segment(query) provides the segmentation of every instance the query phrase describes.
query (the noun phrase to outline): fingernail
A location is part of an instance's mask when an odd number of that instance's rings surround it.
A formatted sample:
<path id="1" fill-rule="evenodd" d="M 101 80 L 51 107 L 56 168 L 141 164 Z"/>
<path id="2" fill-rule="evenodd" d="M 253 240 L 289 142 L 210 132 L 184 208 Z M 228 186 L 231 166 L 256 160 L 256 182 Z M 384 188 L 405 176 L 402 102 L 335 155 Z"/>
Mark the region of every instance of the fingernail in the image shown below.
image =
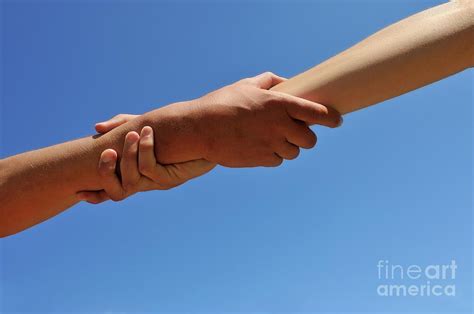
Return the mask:
<path id="1" fill-rule="evenodd" d="M 143 131 L 143 136 L 146 137 L 151 136 L 152 133 L 152 129 L 149 127 L 144 127 L 142 131 Z"/>
<path id="2" fill-rule="evenodd" d="M 107 164 L 108 163 L 112 162 L 113 158 L 112 156 L 108 155 L 107 155 L 102 158 L 102 162 Z"/>

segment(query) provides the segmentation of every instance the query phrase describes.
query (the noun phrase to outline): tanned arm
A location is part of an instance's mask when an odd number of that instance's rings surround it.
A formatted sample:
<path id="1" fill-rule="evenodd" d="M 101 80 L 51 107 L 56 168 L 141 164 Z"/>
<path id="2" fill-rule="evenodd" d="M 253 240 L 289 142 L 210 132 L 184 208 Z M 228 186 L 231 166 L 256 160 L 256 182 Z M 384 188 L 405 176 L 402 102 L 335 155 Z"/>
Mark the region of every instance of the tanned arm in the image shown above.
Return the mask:
<path id="1" fill-rule="evenodd" d="M 271 73 L 265 73 L 256 77 L 245 79 L 195 100 L 168 105 L 140 116 L 99 137 L 89 137 L 21 154 L 0 160 L 0 237 L 8 236 L 32 226 L 54 216 L 79 201 L 78 192 L 104 190 L 97 166 L 102 152 L 107 149 L 112 149 L 122 155 L 126 134 L 134 131 L 138 133 L 146 126 L 153 127 L 155 144 L 154 150 L 156 158 L 161 164 L 173 164 L 203 159 L 223 165 L 235 167 L 278 166 L 285 159 L 293 159 L 298 155 L 299 147 L 309 148 L 315 145 L 315 134 L 306 126 L 316 123 L 332 127 L 338 126 L 341 121 L 340 114 L 321 105 L 292 96 L 268 91 L 270 87 L 284 80 Z M 195 168 L 193 174 L 185 170 L 182 174 L 184 179 L 196 176 Z M 202 174 L 210 170 L 209 166 L 203 166 Z M 176 172 L 172 176 L 175 180 Z"/>

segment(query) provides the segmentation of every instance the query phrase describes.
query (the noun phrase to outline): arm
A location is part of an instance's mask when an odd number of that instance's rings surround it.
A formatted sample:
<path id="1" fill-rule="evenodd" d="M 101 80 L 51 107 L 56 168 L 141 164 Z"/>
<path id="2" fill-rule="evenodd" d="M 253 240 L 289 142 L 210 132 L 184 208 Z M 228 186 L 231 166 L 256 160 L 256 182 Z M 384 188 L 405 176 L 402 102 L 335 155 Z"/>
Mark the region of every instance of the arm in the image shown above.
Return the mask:
<path id="1" fill-rule="evenodd" d="M 121 154 L 122 148 L 120 139 L 131 130 L 139 132 L 145 125 L 154 128 L 155 152 L 158 163 L 167 164 L 188 161 L 202 158 L 221 165 L 231 167 L 277 166 L 285 159 L 293 159 L 299 154 L 299 147 L 312 148 L 316 142 L 316 136 L 308 126 L 318 124 L 330 127 L 338 127 L 342 122 L 340 115 L 337 111 L 307 100 L 283 93 L 267 91 L 268 89 L 285 80 L 269 72 L 254 77 L 244 79 L 191 101 L 177 103 L 154 110 L 112 130 L 97 140 Z"/>
<path id="2" fill-rule="evenodd" d="M 78 189 L 100 189 L 98 177 L 96 173 L 94 163 L 98 162 L 102 149 L 92 136 L 77 140 L 21 154 L 0 160 L 0 236 L 10 235 L 55 215 L 79 201 L 75 194 Z"/>
<path id="3" fill-rule="evenodd" d="M 474 0 L 459 0 L 440 5 L 414 15 L 396 23 L 372 35 L 354 46 L 307 71 L 296 76 L 276 86 L 271 90 L 283 92 L 331 106 L 343 114 L 363 108 L 402 94 L 431 83 L 461 71 L 474 65 Z"/>
<path id="4" fill-rule="evenodd" d="M 81 191 L 77 193 L 78 197 L 83 200 L 93 204 L 97 204 L 110 199 L 114 201 L 120 201 L 138 192 L 154 190 L 166 190 L 175 187 L 184 183 L 188 180 L 204 174 L 213 169 L 216 165 L 203 159 L 169 165 L 162 165 L 157 163 L 154 151 L 154 146 L 153 131 L 151 127 L 147 126 L 142 129 L 140 134 L 133 131 L 129 132 L 125 137 L 122 155 L 119 166 L 120 172 L 120 176 L 117 175 L 116 168 L 118 168 L 117 161 L 117 152 L 111 149 L 108 149 L 102 152 L 97 169 L 101 179 L 101 185 L 104 190 L 96 191 Z M 106 124 L 112 128 L 116 125 L 120 125 L 126 122 L 132 115 L 120 115 L 124 118 L 114 118 L 104 123 L 102 129 L 107 130 Z M 157 179 L 155 181 L 141 174 L 141 172 L 151 173 Z"/>
<path id="5" fill-rule="evenodd" d="M 299 147 L 312 147 L 315 143 L 315 136 L 306 125 L 314 123 L 335 127 L 340 124 L 340 117 L 338 113 L 321 105 L 292 96 L 268 91 L 269 87 L 282 81 L 277 76 L 267 73 L 256 77 L 243 80 L 196 100 L 173 104 L 147 113 L 132 120 L 99 137 L 89 137 L 25 153 L 0 160 L 0 237 L 10 235 L 30 227 L 56 215 L 80 200 L 78 191 L 103 191 L 102 179 L 97 167 L 101 153 L 107 149 L 112 149 L 120 155 L 130 149 L 136 149 L 139 133 L 146 126 L 151 126 L 155 132 L 152 137 L 157 145 L 148 145 L 153 151 L 159 163 L 174 164 L 202 159 L 230 166 L 277 166 L 284 159 L 293 159 L 298 155 Z M 184 170 L 184 178 L 176 178 L 177 171 L 168 173 L 172 178 L 182 180 L 196 175 Z M 143 174 L 160 183 L 155 172 L 144 169 Z M 134 142 L 124 146 L 124 138 L 131 132 L 127 139 Z M 203 166 L 204 172 L 210 169 Z"/>

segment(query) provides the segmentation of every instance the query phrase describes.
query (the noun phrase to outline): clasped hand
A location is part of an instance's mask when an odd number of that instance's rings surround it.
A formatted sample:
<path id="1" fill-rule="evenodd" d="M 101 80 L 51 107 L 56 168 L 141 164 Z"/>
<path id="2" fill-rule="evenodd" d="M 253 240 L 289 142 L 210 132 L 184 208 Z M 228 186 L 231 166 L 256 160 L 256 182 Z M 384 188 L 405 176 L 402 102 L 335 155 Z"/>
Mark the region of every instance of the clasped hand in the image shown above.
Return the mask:
<path id="1" fill-rule="evenodd" d="M 333 127 L 341 126 L 342 118 L 338 112 L 326 106 L 293 96 L 267 90 L 285 79 L 268 72 L 255 77 L 244 79 L 206 95 L 194 101 L 183 111 L 182 103 L 164 107 L 164 114 L 176 119 L 156 127 L 146 126 L 142 128 L 140 134 L 133 132 L 126 134 L 118 168 L 118 153 L 111 148 L 102 152 L 98 167 L 103 191 L 78 191 L 78 198 L 92 203 L 99 203 L 109 199 L 119 201 L 139 191 L 170 189 L 212 170 L 216 164 L 231 167 L 279 166 L 284 159 L 291 160 L 298 156 L 301 148 L 313 148 L 316 143 L 316 136 L 309 126 L 315 124 Z M 192 149 L 193 143 L 177 143 L 176 139 L 184 138 L 179 132 L 191 128 L 202 150 L 199 159 L 169 164 L 162 164 L 157 161 L 157 152 L 166 158 L 173 155 L 173 145 L 181 150 L 188 145 Z M 138 115 L 121 114 L 105 122 L 96 124 L 97 133 L 106 133 L 117 127 L 138 117 Z M 165 144 L 154 143 L 156 135 L 166 136 Z M 186 154 L 185 150 L 176 155 Z"/>

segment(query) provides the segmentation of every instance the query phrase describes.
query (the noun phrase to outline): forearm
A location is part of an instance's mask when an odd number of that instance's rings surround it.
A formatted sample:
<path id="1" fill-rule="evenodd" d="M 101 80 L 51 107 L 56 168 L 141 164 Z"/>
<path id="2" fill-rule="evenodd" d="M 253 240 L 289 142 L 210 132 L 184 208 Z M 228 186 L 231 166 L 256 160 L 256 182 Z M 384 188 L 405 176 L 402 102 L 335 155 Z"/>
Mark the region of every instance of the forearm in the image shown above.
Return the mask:
<path id="1" fill-rule="evenodd" d="M 78 202 L 77 192 L 84 190 L 101 190 L 100 179 L 97 169 L 98 162 L 102 151 L 109 148 L 116 150 L 120 154 L 122 150 L 125 134 L 131 131 L 139 132 L 146 125 L 152 126 L 155 132 L 156 139 L 155 152 L 160 161 L 168 163 L 180 162 L 202 158 L 205 153 L 203 140 L 195 123 L 195 114 L 190 114 L 189 110 L 196 111 L 195 103 L 187 102 L 170 105 L 147 113 L 101 136 L 96 137 L 92 136 L 13 156 L 0 161 L 0 236 L 7 236 L 28 228 L 56 215 Z M 186 118 L 191 121 L 179 121 Z"/>
<path id="2" fill-rule="evenodd" d="M 474 44 L 474 2 L 469 0 L 446 3 L 409 17 L 378 32 L 354 46 L 309 70 L 294 77 L 276 86 L 272 90 L 288 93 L 334 107 L 341 113 L 348 113 L 405 93 L 441 79 L 473 66 Z"/>
<path id="3" fill-rule="evenodd" d="M 76 192 L 82 189 L 100 189 L 96 168 L 101 149 L 92 137 L 77 140 L 13 156 L 0 161 L 0 235 L 5 236 L 15 233 L 45 220 L 55 215 L 79 201 L 76 196 Z"/>
<path id="4" fill-rule="evenodd" d="M 151 126 L 154 131 L 155 146 L 154 144 L 155 154 L 158 162 L 162 164 L 170 164 L 205 158 L 208 150 L 209 141 L 208 136 L 205 131 L 206 126 L 201 122 L 200 99 L 174 103 L 146 113 L 116 128 L 97 139 L 98 145 L 101 147 L 111 148 L 117 151 L 120 159 L 123 143 L 123 139 L 128 132 L 135 131 L 139 133 L 144 126 Z"/>

